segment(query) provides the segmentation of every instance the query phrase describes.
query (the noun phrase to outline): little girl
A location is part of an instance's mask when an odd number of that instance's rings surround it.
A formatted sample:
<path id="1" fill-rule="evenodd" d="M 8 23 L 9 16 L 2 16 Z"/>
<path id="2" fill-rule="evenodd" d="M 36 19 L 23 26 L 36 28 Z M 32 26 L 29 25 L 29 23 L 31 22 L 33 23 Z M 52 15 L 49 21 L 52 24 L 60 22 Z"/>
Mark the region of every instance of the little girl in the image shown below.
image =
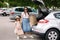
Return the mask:
<path id="1" fill-rule="evenodd" d="M 20 36 L 24 34 L 21 26 L 21 22 L 20 18 L 22 17 L 16 16 L 15 26 L 15 30 L 14 31 L 17 36 L 17 39 L 19 39 L 19 35 Z"/>

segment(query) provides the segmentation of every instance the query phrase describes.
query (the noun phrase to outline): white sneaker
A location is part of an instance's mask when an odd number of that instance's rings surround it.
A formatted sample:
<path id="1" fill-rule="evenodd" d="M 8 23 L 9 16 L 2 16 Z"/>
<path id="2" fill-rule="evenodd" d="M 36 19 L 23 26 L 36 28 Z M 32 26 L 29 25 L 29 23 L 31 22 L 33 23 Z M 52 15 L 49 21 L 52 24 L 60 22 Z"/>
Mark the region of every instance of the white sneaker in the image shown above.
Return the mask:
<path id="1" fill-rule="evenodd" d="M 19 36 L 17 36 L 17 39 L 19 40 Z"/>
<path id="2" fill-rule="evenodd" d="M 28 37 L 34 38 L 32 35 Z"/>
<path id="3" fill-rule="evenodd" d="M 27 38 L 27 36 L 22 37 L 25 38 Z"/>

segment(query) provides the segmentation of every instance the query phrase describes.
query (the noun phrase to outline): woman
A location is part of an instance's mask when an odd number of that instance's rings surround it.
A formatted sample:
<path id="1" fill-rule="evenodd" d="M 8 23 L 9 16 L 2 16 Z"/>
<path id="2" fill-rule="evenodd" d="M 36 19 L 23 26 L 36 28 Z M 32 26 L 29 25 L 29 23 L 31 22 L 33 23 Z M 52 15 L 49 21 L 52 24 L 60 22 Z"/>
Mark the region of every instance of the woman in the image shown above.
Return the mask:
<path id="1" fill-rule="evenodd" d="M 31 31 L 31 29 L 29 19 L 29 15 L 28 8 L 26 7 L 24 7 L 24 13 L 23 11 L 21 15 L 22 19 L 22 28 L 25 34 L 26 33 Z M 26 36 L 23 37 L 26 38 Z"/>

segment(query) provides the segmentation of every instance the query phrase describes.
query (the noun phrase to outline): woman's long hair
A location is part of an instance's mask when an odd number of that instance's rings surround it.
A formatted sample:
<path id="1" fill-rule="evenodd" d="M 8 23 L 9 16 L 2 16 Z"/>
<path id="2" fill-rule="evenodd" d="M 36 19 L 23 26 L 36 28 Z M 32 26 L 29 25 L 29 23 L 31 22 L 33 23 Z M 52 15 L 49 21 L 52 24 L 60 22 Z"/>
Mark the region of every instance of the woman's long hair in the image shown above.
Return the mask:
<path id="1" fill-rule="evenodd" d="M 28 7 L 25 6 L 24 9 L 27 8 L 27 12 L 29 16 L 29 14 Z"/>

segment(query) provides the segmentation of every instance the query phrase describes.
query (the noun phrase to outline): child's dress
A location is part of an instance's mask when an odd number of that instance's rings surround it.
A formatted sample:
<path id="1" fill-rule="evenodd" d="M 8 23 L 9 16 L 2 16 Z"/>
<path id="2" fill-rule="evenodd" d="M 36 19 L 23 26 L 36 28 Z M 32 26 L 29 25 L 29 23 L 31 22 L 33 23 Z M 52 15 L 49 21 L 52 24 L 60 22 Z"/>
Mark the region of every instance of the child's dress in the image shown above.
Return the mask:
<path id="1" fill-rule="evenodd" d="M 21 23 L 18 21 L 16 21 L 15 24 L 15 31 L 14 29 L 15 34 L 20 35 L 24 34 L 22 28 L 21 27 Z"/>

